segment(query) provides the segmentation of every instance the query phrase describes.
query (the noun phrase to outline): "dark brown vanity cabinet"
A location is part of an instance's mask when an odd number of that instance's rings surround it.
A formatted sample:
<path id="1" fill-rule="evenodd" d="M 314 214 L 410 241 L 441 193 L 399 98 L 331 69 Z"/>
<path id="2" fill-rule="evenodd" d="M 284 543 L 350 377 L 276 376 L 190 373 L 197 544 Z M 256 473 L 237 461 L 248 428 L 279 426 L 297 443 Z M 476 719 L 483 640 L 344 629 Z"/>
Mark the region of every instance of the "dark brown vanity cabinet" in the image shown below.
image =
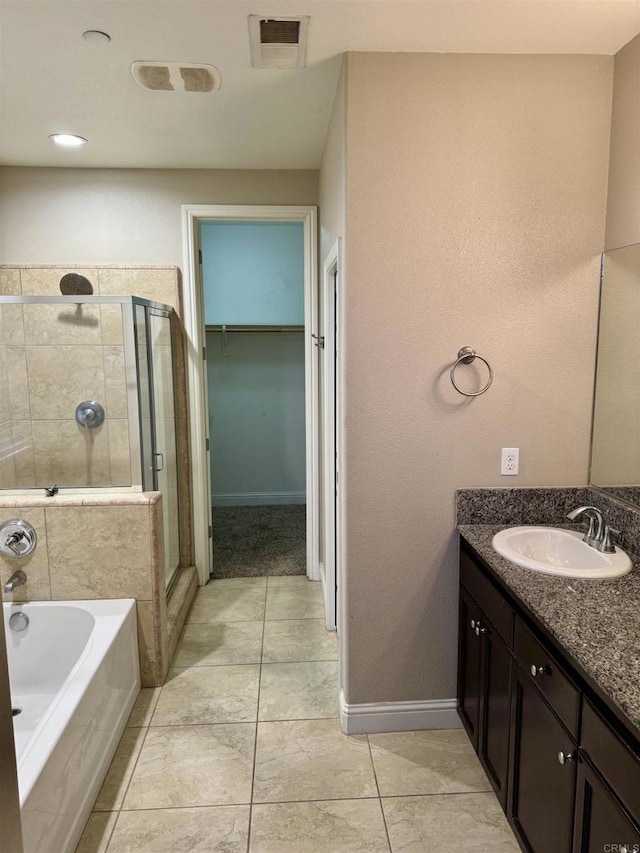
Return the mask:
<path id="1" fill-rule="evenodd" d="M 513 689 L 510 790 L 509 813 L 514 827 L 525 843 L 525 849 L 547 853 L 571 853 L 577 755 L 577 745 L 549 707 L 527 673 L 518 665 L 514 670 Z"/>
<path id="2" fill-rule="evenodd" d="M 636 754 L 603 718 L 589 700 L 584 700 L 583 711 L 580 756 L 578 775 L 573 853 L 600 853 L 604 850 L 632 853 L 640 852 L 640 828 L 633 816 L 640 817 L 640 760 Z"/>
<path id="3" fill-rule="evenodd" d="M 534 628 L 515 596 L 502 586 L 466 546 L 461 550 L 460 577 L 458 703 L 461 720 L 524 851 L 536 853 L 640 853 L 640 750 L 635 736 L 623 737 L 620 720 L 607 719 L 561 650 L 547 634 Z"/>
<path id="4" fill-rule="evenodd" d="M 473 575 L 478 572 L 464 554 L 463 576 L 473 591 L 473 595 L 463 584 L 460 589 L 459 627 L 459 711 L 464 726 L 502 805 L 506 807 L 509 741 L 510 676 L 511 657 L 507 643 L 494 623 L 499 624 L 503 634 L 511 635 L 512 614 L 503 608 L 503 600 L 494 596 L 494 589 L 486 585 L 484 579 Z"/>

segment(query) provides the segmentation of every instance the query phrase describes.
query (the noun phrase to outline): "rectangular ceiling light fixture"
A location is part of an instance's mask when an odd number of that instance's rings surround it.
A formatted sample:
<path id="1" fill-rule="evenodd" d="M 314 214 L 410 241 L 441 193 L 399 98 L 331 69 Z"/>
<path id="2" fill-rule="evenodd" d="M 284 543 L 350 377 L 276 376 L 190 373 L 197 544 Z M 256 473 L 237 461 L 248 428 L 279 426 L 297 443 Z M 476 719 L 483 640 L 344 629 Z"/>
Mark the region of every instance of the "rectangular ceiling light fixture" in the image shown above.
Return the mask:
<path id="1" fill-rule="evenodd" d="M 252 66 L 256 68 L 304 68 L 306 60 L 306 50 L 310 16 L 267 18 L 257 15 L 249 15 L 249 29 Z"/>

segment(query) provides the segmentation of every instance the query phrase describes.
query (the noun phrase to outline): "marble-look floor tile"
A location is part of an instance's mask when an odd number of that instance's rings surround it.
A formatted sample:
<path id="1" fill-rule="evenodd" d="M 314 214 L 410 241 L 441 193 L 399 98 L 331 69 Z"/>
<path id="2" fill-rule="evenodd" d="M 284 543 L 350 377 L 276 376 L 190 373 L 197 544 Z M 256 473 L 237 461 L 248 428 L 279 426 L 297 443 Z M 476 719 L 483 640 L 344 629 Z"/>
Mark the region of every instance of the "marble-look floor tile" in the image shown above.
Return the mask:
<path id="1" fill-rule="evenodd" d="M 369 739 L 381 796 L 399 796 L 417 794 L 436 794 L 491 791 L 491 787 L 464 730 L 434 730 L 370 735 Z"/>
<path id="2" fill-rule="evenodd" d="M 258 723 L 258 729 L 253 798 L 255 802 L 274 802 L 373 797 L 378 795 L 366 737 L 343 735 L 338 720 L 304 721 Z"/>
<path id="3" fill-rule="evenodd" d="M 250 853 L 388 853 L 389 849 L 380 803 L 377 799 L 254 805 L 252 812 Z"/>
<path id="4" fill-rule="evenodd" d="M 259 621 L 248 621 L 247 622 L 204 624 L 187 624 L 182 635 L 173 663 L 174 668 L 197 666 L 252 664 L 260 663 L 262 645 L 263 623 Z"/>
<path id="5" fill-rule="evenodd" d="M 233 666 L 193 667 L 186 669 L 175 669 L 163 687 L 151 722 L 151 726 L 165 726 L 256 721 L 257 714 L 258 692 L 261 668 L 257 665 Z"/>
<path id="6" fill-rule="evenodd" d="M 463 850 L 483 853 L 518 853 L 520 848 L 493 793 L 419 796 L 383 799 L 383 808 L 393 853 L 424 853 L 431 850 L 440 853 L 458 853 Z"/>
<path id="7" fill-rule="evenodd" d="M 249 827 L 249 806 L 219 806 L 211 807 L 131 811 L 121 813 L 108 849 L 110 853 L 142 853 L 147 850 L 156 853 L 224 853 L 246 853 Z"/>
<path id="8" fill-rule="evenodd" d="M 329 718 L 337 717 L 339 713 L 338 700 L 339 696 L 338 669 L 338 661 L 318 661 L 301 663 L 264 664 L 262 668 L 258 717 L 260 721 Z"/>
<path id="9" fill-rule="evenodd" d="M 147 732 L 146 728 L 131 728 L 124 731 L 94 806 L 94 811 L 111 811 L 120 807 L 121 805 Z"/>
<path id="10" fill-rule="evenodd" d="M 249 803 L 250 798 L 256 725 L 245 723 L 238 724 L 179 726 L 149 729 L 124 801 L 123 809 L 144 809 Z"/>
<path id="11" fill-rule="evenodd" d="M 127 728 L 138 727 L 144 727 L 149 725 L 152 716 L 160 694 L 161 688 L 144 688 L 140 691 L 127 723 Z"/>
<path id="12" fill-rule="evenodd" d="M 262 659 L 264 663 L 338 660 L 338 653 L 337 634 L 326 630 L 323 620 L 307 619 L 295 620 L 273 621 L 265 622 L 265 628 Z"/>
<path id="13" fill-rule="evenodd" d="M 260 586 L 228 587 L 210 584 L 199 590 L 188 617 L 188 623 L 209 623 L 262 620 L 265 612 L 265 588 Z"/>
<path id="14" fill-rule="evenodd" d="M 324 618 L 324 604 L 321 585 L 304 579 L 299 583 L 292 583 L 272 584 L 270 577 L 267 589 L 267 598 L 265 619 L 270 620 L 301 619 L 310 618 Z"/>
<path id="15" fill-rule="evenodd" d="M 267 576 L 261 576 L 257 577 L 221 578 L 210 581 L 206 588 L 212 587 L 218 589 L 231 589 L 235 588 L 239 589 L 248 588 L 266 588 L 267 584 Z"/>
<path id="16" fill-rule="evenodd" d="M 109 841 L 118 816 L 118 812 L 98 812 L 90 815 L 75 853 L 106 853 Z"/>
<path id="17" fill-rule="evenodd" d="M 310 581 L 306 575 L 285 575 L 275 576 L 276 575 L 267 577 L 267 586 L 271 588 L 285 586 L 302 588 L 311 585 L 313 585 L 317 582 Z"/>

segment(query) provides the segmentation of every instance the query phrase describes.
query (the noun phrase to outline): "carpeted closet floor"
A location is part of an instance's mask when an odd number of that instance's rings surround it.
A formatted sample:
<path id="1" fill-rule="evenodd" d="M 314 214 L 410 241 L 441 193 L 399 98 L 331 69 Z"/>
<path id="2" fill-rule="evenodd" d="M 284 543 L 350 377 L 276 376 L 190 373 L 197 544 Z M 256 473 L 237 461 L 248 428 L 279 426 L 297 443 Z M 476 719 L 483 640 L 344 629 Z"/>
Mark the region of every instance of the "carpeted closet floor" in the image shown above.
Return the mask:
<path id="1" fill-rule="evenodd" d="M 214 578 L 302 575 L 306 574 L 306 505 L 270 505 L 260 506 L 217 507 L 213 511 Z"/>

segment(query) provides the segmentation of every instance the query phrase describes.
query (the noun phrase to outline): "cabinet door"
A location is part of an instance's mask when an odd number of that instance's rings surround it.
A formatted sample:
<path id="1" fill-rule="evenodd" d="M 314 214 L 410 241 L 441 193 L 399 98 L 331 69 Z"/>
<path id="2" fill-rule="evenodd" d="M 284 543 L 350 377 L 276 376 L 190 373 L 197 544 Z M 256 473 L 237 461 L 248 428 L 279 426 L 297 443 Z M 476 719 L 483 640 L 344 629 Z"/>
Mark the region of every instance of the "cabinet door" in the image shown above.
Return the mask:
<path id="1" fill-rule="evenodd" d="M 464 587 L 460 587 L 459 622 L 458 685 L 458 707 L 460 717 L 474 747 L 477 752 L 479 729 L 481 686 L 481 653 L 482 643 L 479 632 L 481 613 L 477 605 Z"/>
<path id="2" fill-rule="evenodd" d="M 487 774 L 492 782 L 502 806 L 506 809 L 507 781 L 509 750 L 511 656 L 507 647 L 491 624 L 487 624 L 480 629 L 483 634 L 483 661 L 481 719 L 478 754 Z"/>
<path id="3" fill-rule="evenodd" d="M 640 849 L 640 832 L 638 827 L 585 759 L 581 759 L 578 771 L 576 817 L 573 852 L 578 853 L 602 853 L 607 850 L 631 853 Z"/>
<path id="4" fill-rule="evenodd" d="M 516 829 L 527 849 L 540 853 L 571 853 L 577 753 L 575 743 L 520 667 L 514 664 L 513 673 L 514 692 L 512 706 L 512 740 L 511 805 L 509 811 Z M 572 758 L 561 763 L 559 757 L 561 753 Z"/>

